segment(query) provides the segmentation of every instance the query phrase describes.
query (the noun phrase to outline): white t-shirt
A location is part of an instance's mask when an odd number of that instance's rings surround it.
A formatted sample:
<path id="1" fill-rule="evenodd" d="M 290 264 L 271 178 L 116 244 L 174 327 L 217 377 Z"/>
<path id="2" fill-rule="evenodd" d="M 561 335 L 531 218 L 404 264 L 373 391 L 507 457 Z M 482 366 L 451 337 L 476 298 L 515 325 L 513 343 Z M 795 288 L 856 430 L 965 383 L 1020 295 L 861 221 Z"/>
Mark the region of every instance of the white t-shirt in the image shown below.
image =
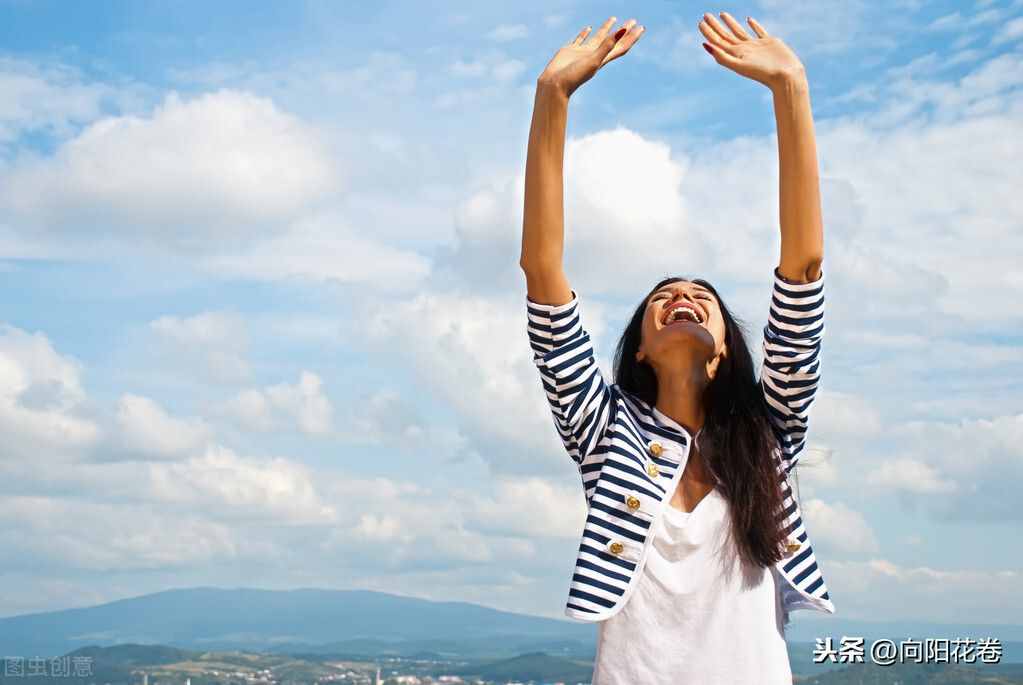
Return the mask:
<path id="1" fill-rule="evenodd" d="M 730 506 L 716 486 L 688 514 L 665 502 L 665 510 L 656 523 L 642 573 L 624 607 L 618 613 L 599 623 L 593 685 L 726 684 L 791 685 L 792 677 L 784 634 L 781 598 L 775 568 L 745 564 L 738 555 L 730 529 Z"/>

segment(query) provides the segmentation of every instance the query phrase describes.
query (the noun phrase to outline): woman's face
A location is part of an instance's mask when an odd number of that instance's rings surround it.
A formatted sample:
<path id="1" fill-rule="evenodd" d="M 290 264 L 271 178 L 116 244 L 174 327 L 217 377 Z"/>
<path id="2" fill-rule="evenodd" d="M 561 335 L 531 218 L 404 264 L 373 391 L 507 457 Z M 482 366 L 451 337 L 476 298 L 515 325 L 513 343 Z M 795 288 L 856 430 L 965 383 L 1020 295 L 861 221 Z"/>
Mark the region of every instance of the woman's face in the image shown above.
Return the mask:
<path id="1" fill-rule="evenodd" d="M 642 326 L 642 336 L 637 358 L 650 364 L 656 370 L 666 370 L 681 363 L 691 365 L 694 361 L 706 364 L 713 362 L 710 373 L 711 377 L 719 361 L 719 356 L 726 356 L 725 337 L 725 323 L 717 299 L 711 291 L 700 285 L 687 281 L 677 281 L 663 286 L 652 293 L 647 299 Z"/>

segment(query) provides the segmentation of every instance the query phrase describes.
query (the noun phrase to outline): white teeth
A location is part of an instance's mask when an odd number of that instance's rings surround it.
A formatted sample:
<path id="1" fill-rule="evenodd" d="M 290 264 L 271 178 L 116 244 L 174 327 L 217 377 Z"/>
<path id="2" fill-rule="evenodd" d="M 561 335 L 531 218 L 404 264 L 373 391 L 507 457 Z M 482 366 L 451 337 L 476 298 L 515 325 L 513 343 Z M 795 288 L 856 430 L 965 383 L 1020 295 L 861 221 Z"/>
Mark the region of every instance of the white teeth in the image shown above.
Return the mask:
<path id="1" fill-rule="evenodd" d="M 683 306 L 672 310 L 668 318 L 666 323 L 673 323 L 683 319 L 686 319 L 700 324 L 700 317 L 696 312 L 688 307 Z"/>

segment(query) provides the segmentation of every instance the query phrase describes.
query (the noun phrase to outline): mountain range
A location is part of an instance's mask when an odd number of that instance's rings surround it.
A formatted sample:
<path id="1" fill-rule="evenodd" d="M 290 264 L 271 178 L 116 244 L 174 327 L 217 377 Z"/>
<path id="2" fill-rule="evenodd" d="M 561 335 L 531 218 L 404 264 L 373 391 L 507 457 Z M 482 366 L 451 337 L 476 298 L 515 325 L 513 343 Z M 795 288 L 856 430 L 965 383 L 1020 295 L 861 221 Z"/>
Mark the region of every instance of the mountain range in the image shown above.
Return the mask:
<path id="1" fill-rule="evenodd" d="M 467 602 L 436 601 L 366 590 L 295 589 L 291 590 L 197 587 L 169 590 L 92 606 L 0 618 L 0 650 L 7 655 L 61 655 L 85 646 L 110 646 L 123 643 L 158 644 L 191 649 L 243 650 L 269 652 L 341 653 L 371 655 L 415 653 L 508 659 L 532 651 L 570 658 L 592 658 L 597 625 L 503 611 Z M 836 646 L 842 636 L 864 637 L 868 642 L 877 638 L 994 637 L 1004 642 L 1023 642 L 1023 625 L 939 624 L 920 622 L 872 622 L 845 620 L 836 616 L 804 618 L 796 611 L 786 637 L 790 643 L 813 643 L 816 637 L 833 636 Z"/>

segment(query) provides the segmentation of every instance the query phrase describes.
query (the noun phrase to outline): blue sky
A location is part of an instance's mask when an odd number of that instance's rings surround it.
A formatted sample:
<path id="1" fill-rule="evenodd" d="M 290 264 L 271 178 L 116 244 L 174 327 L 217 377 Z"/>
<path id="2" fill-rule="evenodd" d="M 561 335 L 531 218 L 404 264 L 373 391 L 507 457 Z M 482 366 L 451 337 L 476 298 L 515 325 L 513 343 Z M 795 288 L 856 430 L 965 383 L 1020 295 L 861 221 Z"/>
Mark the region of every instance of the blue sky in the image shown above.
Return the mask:
<path id="1" fill-rule="evenodd" d="M 558 46 L 613 14 L 648 27 L 638 45 L 572 96 L 566 158 L 567 268 L 605 365 L 631 306 L 666 272 L 707 277 L 745 321 L 757 356 L 778 252 L 777 155 L 769 91 L 721 67 L 700 46 L 703 11 L 751 15 L 800 54 L 809 76 L 821 167 L 828 308 L 822 384 L 798 481 L 805 520 L 838 611 L 847 618 L 1014 622 L 1023 608 L 1023 572 L 1016 495 L 1023 485 L 1023 444 L 1019 171 L 1023 122 L 1023 2 L 756 3 L 728 8 L 679 3 L 520 3 L 513 8 L 481 3 L 343 5 L 339 3 L 67 3 L 0 1 L 0 425 L 0 537 L 9 561 L 0 572 L 0 615 L 87 605 L 185 585 L 368 588 L 560 617 L 585 510 L 577 472 L 555 437 L 525 338 L 524 282 L 517 268 L 522 176 L 534 80 Z"/>

